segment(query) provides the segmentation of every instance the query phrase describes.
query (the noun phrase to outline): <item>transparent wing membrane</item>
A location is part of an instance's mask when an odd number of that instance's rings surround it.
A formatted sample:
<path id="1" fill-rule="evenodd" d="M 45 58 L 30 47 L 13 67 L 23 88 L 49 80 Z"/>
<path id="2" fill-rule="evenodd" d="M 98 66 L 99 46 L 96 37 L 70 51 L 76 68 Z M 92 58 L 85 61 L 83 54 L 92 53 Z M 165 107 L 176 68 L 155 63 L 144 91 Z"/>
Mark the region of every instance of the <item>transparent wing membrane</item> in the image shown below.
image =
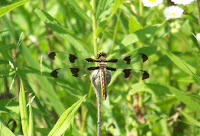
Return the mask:
<path id="1" fill-rule="evenodd" d="M 138 76 L 138 77 L 142 75 L 142 78 L 143 80 L 149 78 L 149 74 L 146 71 L 142 70 L 138 70 L 140 67 L 140 63 L 143 63 L 148 60 L 148 56 L 143 53 L 141 53 L 130 55 L 123 57 L 123 59 L 119 59 L 111 58 L 113 59 L 103 60 L 95 59 L 88 57 L 79 57 L 75 55 L 62 52 L 52 52 L 48 54 L 49 58 L 56 61 L 58 59 L 59 59 L 57 63 L 59 62 L 61 67 L 59 68 L 54 69 L 50 74 L 51 76 L 55 78 L 68 79 L 73 79 L 70 77 L 81 78 L 80 76 L 89 76 L 91 72 L 90 71 L 94 70 L 99 69 L 99 66 L 95 67 L 95 63 L 91 63 L 94 62 L 103 62 L 101 61 L 107 62 L 107 70 L 112 71 L 117 71 L 119 70 L 123 72 L 124 73 L 124 77 L 127 78 L 131 76 L 131 75 Z"/>

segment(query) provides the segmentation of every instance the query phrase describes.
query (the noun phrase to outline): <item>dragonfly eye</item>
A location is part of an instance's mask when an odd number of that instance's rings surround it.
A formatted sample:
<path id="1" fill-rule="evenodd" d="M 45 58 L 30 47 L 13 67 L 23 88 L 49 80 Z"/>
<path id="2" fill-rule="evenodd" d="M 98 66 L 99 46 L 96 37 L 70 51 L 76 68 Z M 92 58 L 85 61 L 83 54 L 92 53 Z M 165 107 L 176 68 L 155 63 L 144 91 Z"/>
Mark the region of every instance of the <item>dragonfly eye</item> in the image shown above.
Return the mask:
<path id="1" fill-rule="evenodd" d="M 101 52 L 97 54 L 97 55 L 98 60 L 101 56 L 106 57 L 106 54 L 102 52 Z"/>

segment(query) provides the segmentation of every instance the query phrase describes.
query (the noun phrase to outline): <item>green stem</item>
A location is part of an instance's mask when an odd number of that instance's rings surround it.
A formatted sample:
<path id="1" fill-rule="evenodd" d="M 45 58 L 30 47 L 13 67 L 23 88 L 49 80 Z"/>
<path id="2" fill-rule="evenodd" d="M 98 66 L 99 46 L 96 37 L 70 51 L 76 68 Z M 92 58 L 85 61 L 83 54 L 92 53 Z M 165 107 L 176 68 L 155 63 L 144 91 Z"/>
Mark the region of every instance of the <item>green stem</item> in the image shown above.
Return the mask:
<path id="1" fill-rule="evenodd" d="M 97 51 L 98 53 L 97 48 L 97 42 L 96 29 L 96 0 L 92 0 L 92 5 L 93 13 L 92 17 L 93 25 L 93 42 L 94 50 L 94 54 L 97 55 Z"/>
<path id="2" fill-rule="evenodd" d="M 197 7 L 198 13 L 198 17 L 199 29 L 200 27 L 200 11 L 199 0 L 197 0 Z"/>
<path id="3" fill-rule="evenodd" d="M 173 72 L 172 68 L 173 70 L 172 64 L 173 63 L 170 64 L 168 70 L 169 68 L 169 82 L 172 87 L 173 84 L 173 80 L 172 82 L 171 77 L 173 77 Z M 171 41 L 171 33 L 169 33 L 168 47 L 168 49 L 171 53 L 172 48 Z"/>
<path id="4" fill-rule="evenodd" d="M 114 46 L 116 36 L 118 24 L 119 24 L 120 14 L 121 16 L 121 12 L 122 6 L 119 10 L 119 12 L 117 20 L 115 27 L 113 38 L 113 43 L 111 48 L 110 53 L 112 53 Z M 122 0 L 121 7 L 123 4 L 123 0 Z"/>
<path id="5" fill-rule="evenodd" d="M 143 7 L 142 0 L 139 0 L 139 11 L 140 23 L 142 24 L 143 23 L 142 18 L 143 20 Z"/>
<path id="6" fill-rule="evenodd" d="M 140 24 L 143 25 L 143 7 L 142 0 L 139 0 L 139 10 Z M 139 107 L 142 108 L 143 102 L 143 92 L 139 93 Z M 142 78 L 143 74 L 141 71 L 140 78 L 139 82 L 142 83 L 143 82 Z M 143 70 L 143 62 L 140 62 L 140 69 Z M 141 46 L 142 48 L 142 45 Z"/>

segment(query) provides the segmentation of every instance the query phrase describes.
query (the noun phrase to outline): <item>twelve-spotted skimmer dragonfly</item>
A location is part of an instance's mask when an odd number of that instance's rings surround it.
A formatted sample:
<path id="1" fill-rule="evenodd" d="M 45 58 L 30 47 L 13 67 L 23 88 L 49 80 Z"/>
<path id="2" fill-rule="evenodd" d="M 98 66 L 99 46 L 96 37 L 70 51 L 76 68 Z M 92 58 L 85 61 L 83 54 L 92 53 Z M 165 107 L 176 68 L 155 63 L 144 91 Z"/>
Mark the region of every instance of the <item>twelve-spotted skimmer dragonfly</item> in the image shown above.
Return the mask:
<path id="1" fill-rule="evenodd" d="M 119 59 L 111 59 L 107 60 L 106 58 L 106 54 L 102 52 L 101 52 L 97 54 L 97 59 L 89 58 L 85 58 L 84 61 L 86 61 L 88 63 L 94 62 L 98 62 L 98 66 L 94 66 L 88 67 L 87 68 L 88 71 L 97 70 L 99 75 L 98 75 L 100 79 L 100 83 L 102 95 L 104 100 L 106 100 L 107 94 L 106 85 L 111 81 L 107 81 L 107 79 L 106 79 L 108 71 L 115 71 L 118 69 L 111 67 L 107 66 L 107 63 L 118 63 L 119 61 Z M 77 67 L 77 65 L 72 65 L 66 69 L 71 70 L 72 76 L 77 77 L 78 77 L 80 72 L 83 68 Z M 61 72 L 61 74 L 59 73 L 62 68 L 56 68 L 58 69 L 54 69 L 50 74 L 52 77 L 56 78 L 60 78 L 59 76 L 63 74 Z M 125 62 L 125 65 L 130 65 L 132 60 L 135 56 L 136 55 L 130 55 L 128 56 L 127 56 L 121 61 Z M 74 63 L 77 61 L 78 57 L 75 55 L 71 54 L 67 54 L 69 60 L 69 63 L 73 64 Z M 123 68 L 124 77 L 127 78 L 128 78 L 133 70 L 130 68 L 125 68 L 124 70 Z M 137 55 L 140 59 L 143 63 L 144 62 L 148 59 L 147 55 L 146 55 L 142 53 L 137 54 Z M 64 52 L 50 52 L 48 55 L 49 58 L 53 60 L 55 60 L 55 55 L 56 57 L 58 53 L 62 53 Z M 142 76 L 142 80 L 149 78 L 149 75 L 146 71 L 142 70 L 141 70 L 139 71 L 143 73 Z M 66 53 L 63 54 L 67 55 L 66 54 Z"/>

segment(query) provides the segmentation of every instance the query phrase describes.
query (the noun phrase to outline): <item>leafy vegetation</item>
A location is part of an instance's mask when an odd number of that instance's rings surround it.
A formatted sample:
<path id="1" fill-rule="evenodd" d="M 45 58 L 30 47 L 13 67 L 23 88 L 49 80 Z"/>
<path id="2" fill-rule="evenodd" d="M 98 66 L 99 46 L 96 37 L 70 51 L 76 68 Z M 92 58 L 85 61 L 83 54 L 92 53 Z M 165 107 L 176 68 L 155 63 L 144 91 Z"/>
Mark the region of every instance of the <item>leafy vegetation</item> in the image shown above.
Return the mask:
<path id="1" fill-rule="evenodd" d="M 102 101 L 101 114 L 102 112 L 102 135 L 137 136 L 149 135 L 158 136 L 196 136 L 200 134 L 200 95 L 200 79 L 199 75 L 200 71 L 200 46 L 195 36 L 200 30 L 198 15 L 199 17 L 197 1 L 195 1 L 188 5 L 179 5 L 185 10 L 184 15 L 180 18 L 166 20 L 163 12 L 164 8 L 173 4 L 169 1 L 165 1 L 157 7 L 149 8 L 143 6 L 140 0 L 131 1 L 127 0 L 71 0 L 63 1 L 47 0 L 21 1 L 4 0 L 0 2 L 0 65 L 0 135 L 12 136 L 13 135 L 57 135 L 92 136 L 97 134 L 97 112 L 96 97 L 89 78 L 89 74 L 76 78 L 72 77 L 70 72 L 66 71 L 66 78 L 61 80 L 50 77 L 50 73 L 52 69 L 66 66 L 65 57 L 60 57 L 57 61 L 53 62 L 48 58 L 49 51 L 62 51 L 75 54 L 79 57 L 95 57 L 98 52 L 102 51 L 106 53 L 108 58 L 117 58 L 122 59 L 126 55 L 145 53 L 150 59 L 144 63 L 132 64 L 130 68 L 135 68 L 136 74 L 125 80 L 123 73 L 119 71 L 112 73 L 112 79 L 107 88 L 108 92 L 108 96 L 106 101 Z M 146 80 L 141 80 L 141 74 L 137 74 L 138 69 L 146 70 L 150 74 L 150 78 Z M 80 61 L 79 65 L 84 67 L 88 66 L 87 62 Z"/>

